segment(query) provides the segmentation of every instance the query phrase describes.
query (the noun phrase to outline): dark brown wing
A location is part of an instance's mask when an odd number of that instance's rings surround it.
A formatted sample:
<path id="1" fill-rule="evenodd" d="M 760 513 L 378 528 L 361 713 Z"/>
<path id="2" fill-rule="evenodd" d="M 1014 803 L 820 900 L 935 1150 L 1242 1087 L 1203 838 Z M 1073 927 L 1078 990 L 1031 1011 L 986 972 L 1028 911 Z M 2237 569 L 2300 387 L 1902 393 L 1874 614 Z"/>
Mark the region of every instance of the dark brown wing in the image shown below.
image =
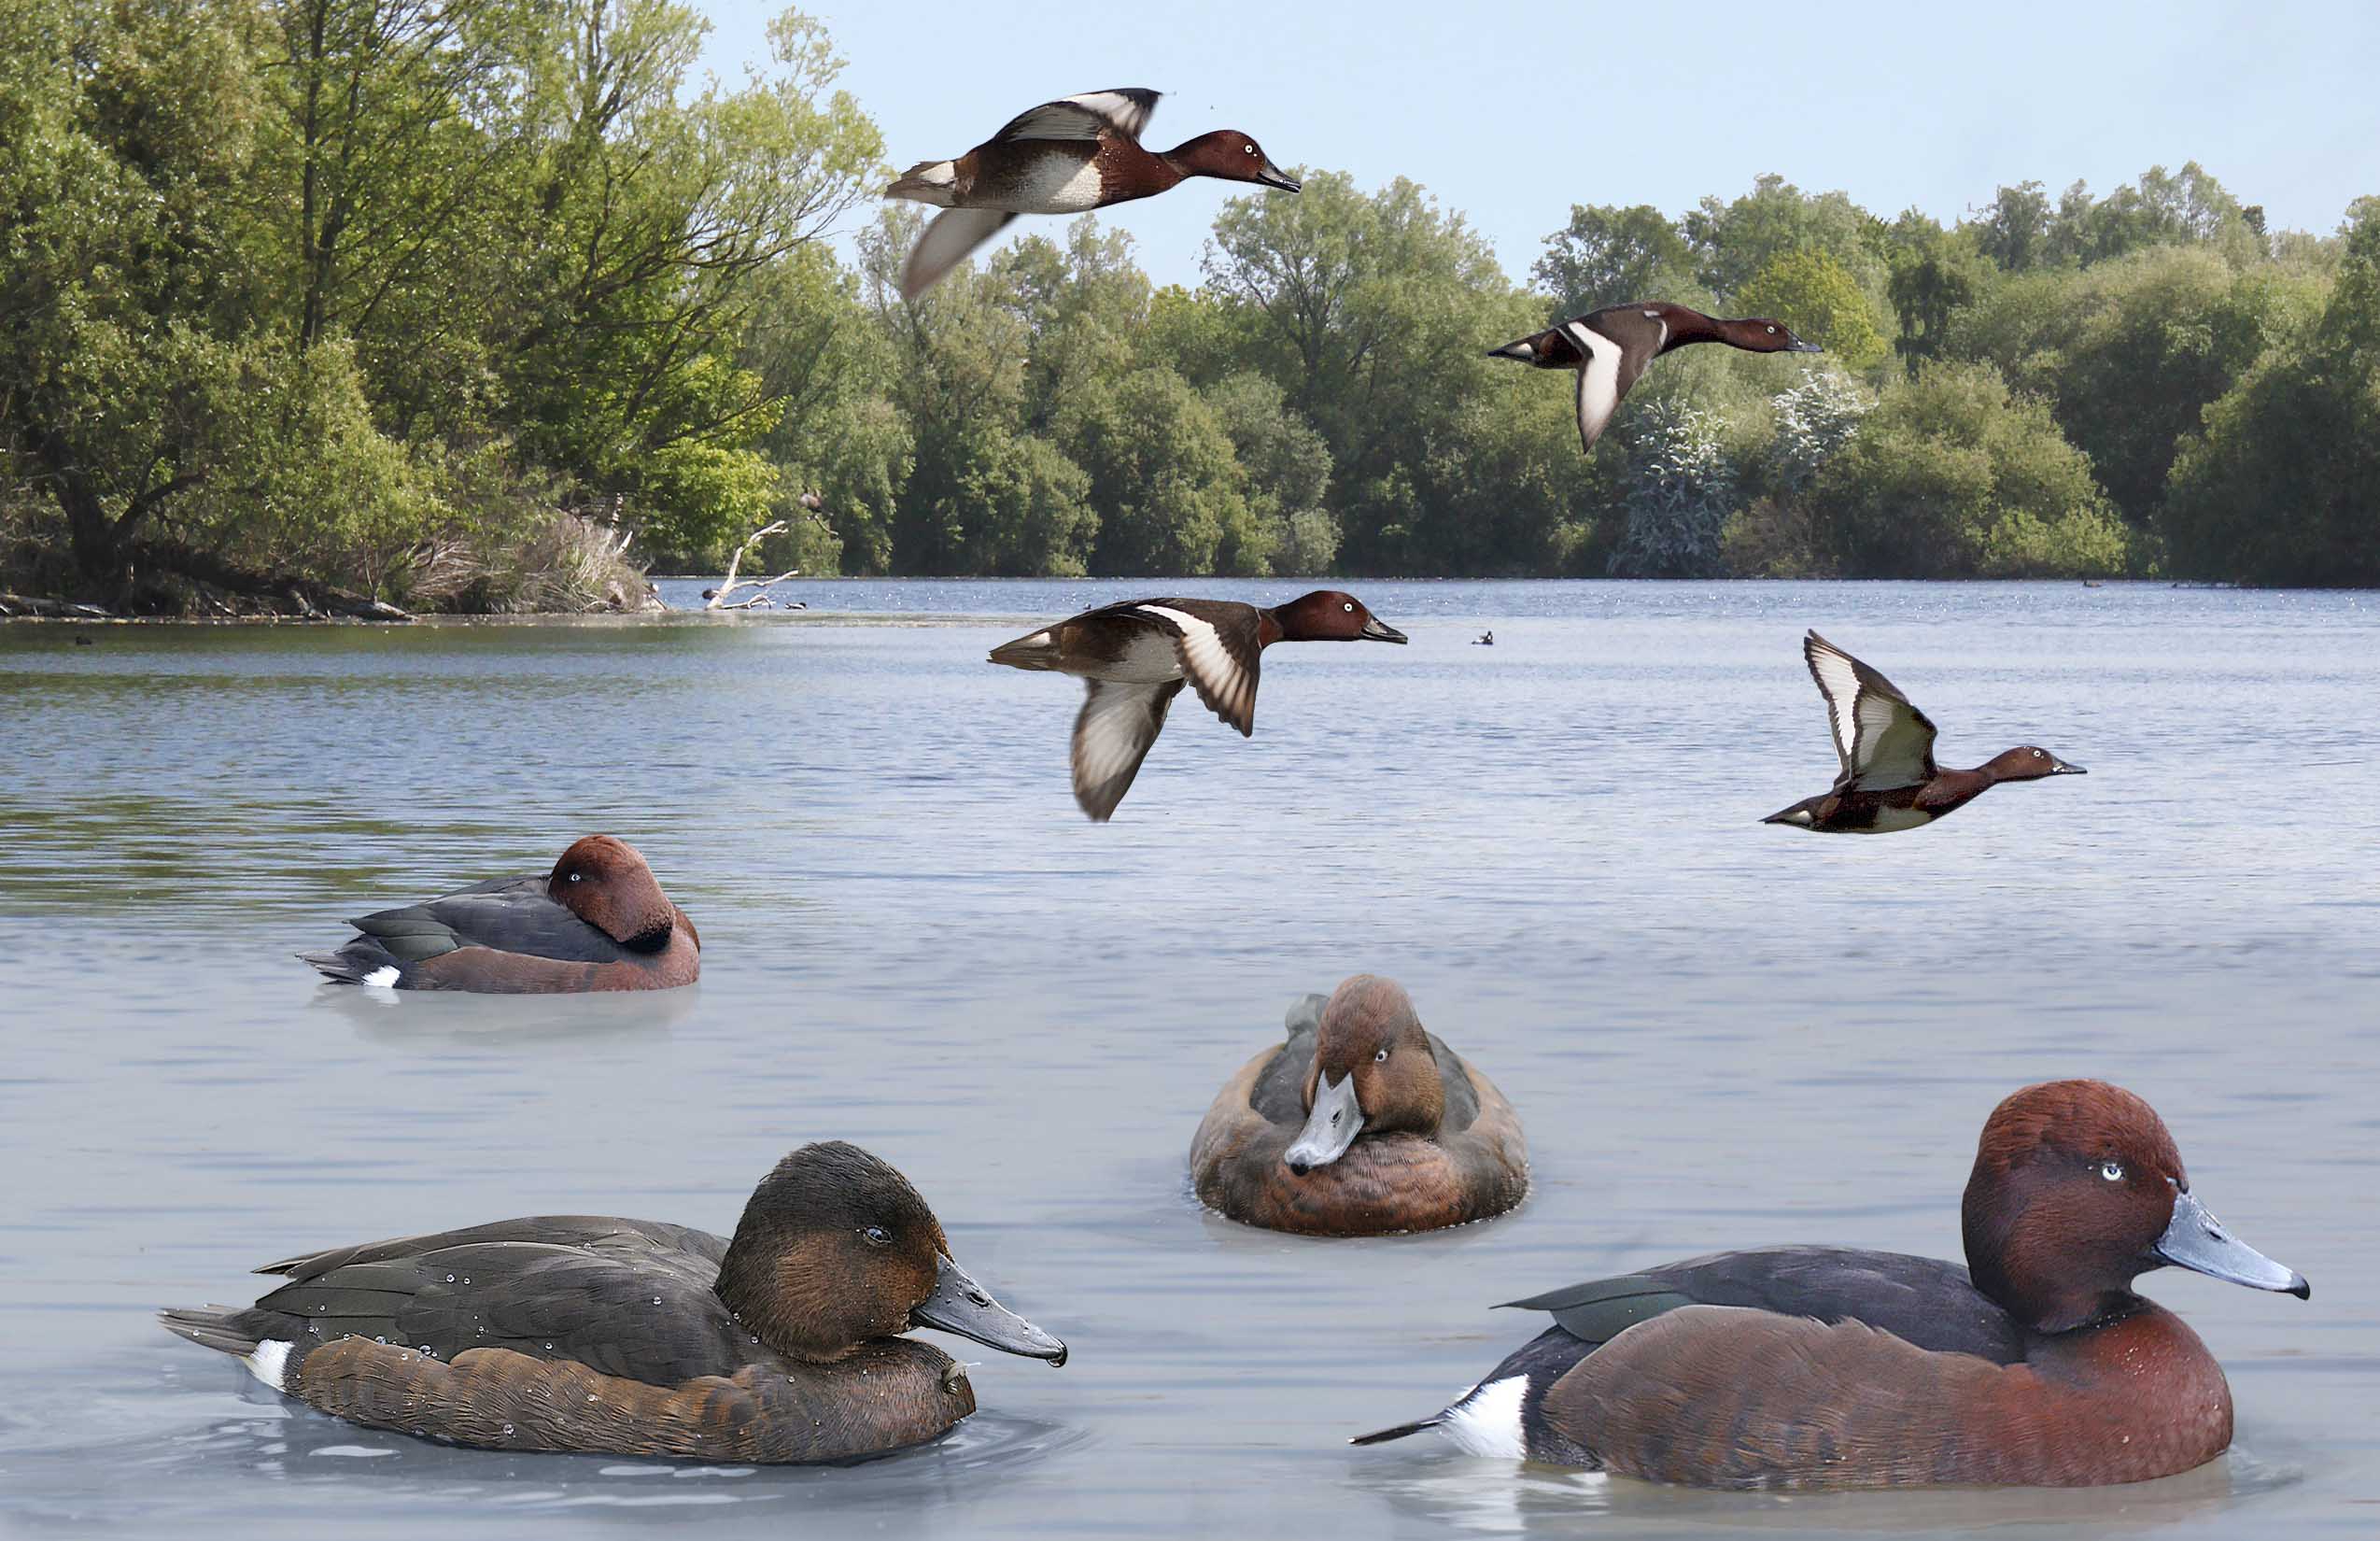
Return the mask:
<path id="1" fill-rule="evenodd" d="M 1246 736 L 1251 736 L 1261 652 L 1259 614 L 1253 606 L 1232 601 L 1176 599 L 1140 601 L 1134 609 L 1160 621 L 1175 638 L 1176 652 L 1186 674 L 1202 700 L 1218 718 Z"/>
<path id="2" fill-rule="evenodd" d="M 1932 781 L 1937 770 L 1933 755 L 1936 727 L 1881 674 L 1810 630 L 1804 641 L 1805 660 L 1827 704 L 1840 767 L 1835 790 L 1884 791 Z"/>
<path id="3" fill-rule="evenodd" d="M 1136 141 L 1161 97 L 1159 92 L 1140 88 L 1122 88 L 1078 94 L 1036 106 L 1008 121 L 989 142 L 995 144 L 1017 140 L 1095 140 L 1109 133 Z"/>

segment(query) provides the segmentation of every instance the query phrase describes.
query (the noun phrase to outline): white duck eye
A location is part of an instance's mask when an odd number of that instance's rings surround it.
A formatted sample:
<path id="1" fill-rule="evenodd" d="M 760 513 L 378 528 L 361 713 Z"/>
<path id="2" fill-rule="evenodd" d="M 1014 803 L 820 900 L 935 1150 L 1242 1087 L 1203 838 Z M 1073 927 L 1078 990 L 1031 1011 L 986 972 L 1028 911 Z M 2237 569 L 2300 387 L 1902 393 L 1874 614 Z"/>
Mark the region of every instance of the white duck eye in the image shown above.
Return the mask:
<path id="1" fill-rule="evenodd" d="M 1386 1046 L 1375 1052 L 1375 1063 L 1383 1063 L 1389 1057 L 1389 1051 Z"/>
<path id="2" fill-rule="evenodd" d="M 1343 604 L 1343 610 L 1348 613 L 1352 614 L 1355 608 L 1354 603 L 1351 602 Z"/>
<path id="3" fill-rule="evenodd" d="M 2043 751 L 2036 748 L 2032 751 L 2034 757 L 2043 757 Z"/>
<path id="4" fill-rule="evenodd" d="M 1774 334 L 1777 329 L 1772 325 L 1767 327 L 1766 330 L 1769 334 Z"/>
<path id="5" fill-rule="evenodd" d="M 2123 1166 L 2116 1160 L 2110 1159 L 2103 1162 L 2099 1167 L 2099 1175 L 2105 1180 L 2110 1182 L 2121 1181 L 2126 1174 Z"/>
<path id="6" fill-rule="evenodd" d="M 575 883 L 581 881 L 583 875 L 580 871 L 573 870 L 569 875 L 569 882 Z"/>

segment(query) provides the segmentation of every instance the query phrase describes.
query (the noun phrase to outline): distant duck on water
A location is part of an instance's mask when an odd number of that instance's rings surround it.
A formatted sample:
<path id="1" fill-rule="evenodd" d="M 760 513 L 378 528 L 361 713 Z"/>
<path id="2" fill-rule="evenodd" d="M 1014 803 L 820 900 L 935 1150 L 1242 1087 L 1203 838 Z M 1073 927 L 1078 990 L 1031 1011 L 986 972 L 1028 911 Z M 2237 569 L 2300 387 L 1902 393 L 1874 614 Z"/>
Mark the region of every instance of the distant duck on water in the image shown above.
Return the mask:
<path id="1" fill-rule="evenodd" d="M 1655 358 L 1689 344 L 1717 342 L 1749 352 L 1821 352 L 1819 345 L 1797 338 L 1783 322 L 1766 318 L 1715 318 L 1680 305 L 1653 301 L 1607 306 L 1491 350 L 1489 357 L 1512 359 L 1540 368 L 1570 368 L 1577 373 L 1576 403 L 1583 449 L 1591 452 L 1620 403 Z"/>
<path id="2" fill-rule="evenodd" d="M 1935 724 L 1883 676 L 1810 630 L 1806 634 L 1805 659 L 1826 702 L 1842 770 L 1829 793 L 1801 800 L 1762 821 L 1823 832 L 1890 832 L 1918 827 L 1958 809 L 1996 784 L 2085 772 L 2038 746 L 2013 747 L 1974 770 L 1943 770 L 1934 762 Z"/>
<path id="3" fill-rule="evenodd" d="M 902 297 L 914 301 L 1019 214 L 1074 214 L 1161 193 L 1194 176 L 1246 181 L 1295 193 L 1301 184 L 1274 164 L 1254 140 L 1235 130 L 1213 130 L 1162 153 L 1148 150 L 1138 140 L 1162 94 L 1147 89 L 1128 88 L 1087 92 L 1043 104 L 1014 118 L 989 140 L 955 159 L 917 163 L 887 189 L 885 196 L 922 202 L 947 210 L 930 223 L 907 260 L 901 281 Z"/>
<path id="4" fill-rule="evenodd" d="M 1079 806 L 1094 821 L 1106 821 L 1124 796 L 1163 725 L 1173 698 L 1189 683 L 1220 720 L 1250 737 L 1261 650 L 1276 642 L 1367 641 L 1405 643 L 1405 635 L 1373 616 L 1360 601 L 1343 592 L 1319 589 L 1280 606 L 1262 608 L 1237 601 L 1169 598 L 1122 601 L 1059 621 L 991 650 L 990 661 L 1023 670 L 1058 672 L 1084 678 L 1088 694 L 1076 721 L 1071 749 L 1074 791 Z"/>
<path id="5" fill-rule="evenodd" d="M 1484 631 L 1479 638 L 1475 639 L 1473 645 L 1490 646 L 1494 645 L 1494 638 L 1492 630 Z"/>

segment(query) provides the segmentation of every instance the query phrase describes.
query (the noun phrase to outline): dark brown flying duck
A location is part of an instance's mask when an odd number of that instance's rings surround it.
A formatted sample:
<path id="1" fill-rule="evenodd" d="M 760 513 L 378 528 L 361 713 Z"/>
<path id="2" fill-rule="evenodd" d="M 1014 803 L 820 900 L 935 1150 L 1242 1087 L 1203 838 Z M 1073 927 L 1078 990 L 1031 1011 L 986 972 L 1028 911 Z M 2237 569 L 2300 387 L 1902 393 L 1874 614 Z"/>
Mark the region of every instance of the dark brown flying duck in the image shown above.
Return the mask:
<path id="1" fill-rule="evenodd" d="M 1172 598 L 1131 601 L 1094 609 L 993 648 L 989 660 L 1022 670 L 1061 672 L 1086 679 L 1088 693 L 1074 728 L 1071 754 L 1074 790 L 1079 806 L 1094 821 L 1107 820 L 1124 795 L 1162 727 L 1173 698 L 1189 683 L 1220 720 L 1250 736 L 1261 650 L 1276 642 L 1367 641 L 1404 643 L 1406 636 L 1373 616 L 1361 602 L 1343 592 L 1320 589 L 1272 609 L 1235 601 Z"/>
<path id="2" fill-rule="evenodd" d="M 1043 104 L 1014 118 L 990 139 L 954 160 L 920 163 L 887 188 L 886 196 L 922 202 L 947 210 L 933 220 L 909 254 L 900 281 L 903 297 L 914 301 L 1019 214 L 1073 214 L 1158 194 L 1194 176 L 1249 182 L 1295 192 L 1301 184 L 1274 164 L 1253 139 L 1234 130 L 1211 131 L 1165 152 L 1151 152 L 1138 139 L 1161 96 L 1151 90 L 1130 88 L 1088 92 Z"/>
<path id="3" fill-rule="evenodd" d="M 1936 727 L 1883 676 L 1810 630 L 1803 643 L 1806 661 L 1826 702 L 1841 769 L 1831 792 L 1804 799 L 1761 821 L 1823 832 L 1877 833 L 1917 828 L 1960 808 L 1996 784 L 2086 772 L 2039 746 L 2012 747 L 1974 770 L 1943 770 L 1933 759 Z"/>
<path id="4" fill-rule="evenodd" d="M 1822 352 L 1818 345 L 1799 339 L 1781 322 L 1767 318 L 1717 318 L 1662 301 L 1606 306 L 1490 351 L 1490 357 L 1514 359 L 1539 368 L 1570 368 L 1577 372 L 1577 414 L 1583 449 L 1591 452 L 1622 400 L 1655 358 L 1685 345 L 1717 342 L 1749 352 Z"/>

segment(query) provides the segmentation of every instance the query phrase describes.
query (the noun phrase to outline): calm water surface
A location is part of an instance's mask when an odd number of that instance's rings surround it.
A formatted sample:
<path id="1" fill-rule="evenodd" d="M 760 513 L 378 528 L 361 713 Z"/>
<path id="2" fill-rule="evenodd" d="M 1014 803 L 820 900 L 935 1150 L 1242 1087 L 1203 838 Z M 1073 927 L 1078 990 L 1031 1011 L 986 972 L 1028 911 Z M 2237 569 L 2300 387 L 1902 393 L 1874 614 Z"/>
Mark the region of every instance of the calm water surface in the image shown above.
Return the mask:
<path id="1" fill-rule="evenodd" d="M 2372 719 L 2380 697 L 2380 599 L 2111 586 L 1356 585 L 1414 644 L 1276 649 L 1250 742 L 1185 701 L 1112 826 L 1090 826 L 1070 802 L 1064 752 L 1078 686 L 987 666 L 986 646 L 1092 601 L 1216 585 L 813 584 L 808 615 L 583 625 L 246 629 L 0 628 L 0 1527 L 264 1535 L 574 1534 L 684 1524 L 707 1534 L 1381 1536 L 2153 1532 L 2178 1536 L 2370 1535 L 2380 1518 L 2380 939 Z M 1540 1325 L 1494 1301 L 1725 1246 L 1806 1239 L 1958 1256 L 1958 1200 L 1981 1118 L 2019 1083 L 2081 1073 L 2122 1082 L 2164 1113 L 2202 1195 L 2245 1238 L 2315 1281 L 2308 1304 L 2167 1271 L 2146 1281 L 2224 1361 L 2239 1407 L 2230 1457 L 2188 1477 L 2116 1492 L 1766 1498 L 1697 1494 L 1471 1460 L 1429 1440 L 1350 1450 L 1345 1435 L 1434 1409 Z M 978 1351 L 980 1415 L 937 1446 L 850 1470 L 756 1470 L 458 1451 L 327 1421 L 153 1325 L 156 1306 L 252 1299 L 254 1264 L 319 1246 L 533 1212 L 599 1210 L 731 1228 L 750 1185 L 793 1144 L 832 1135 L 865 1142 L 916 1180 L 977 1277 L 1074 1347 L 1064 1370 Z M 1201 1213 L 1182 1165 L 1204 1105 L 1297 997 L 1361 968 L 1401 977 L 1429 1024 L 1500 1082 L 1528 1127 L 1536 1190 L 1510 1218 L 1430 1237 L 1332 1244 L 1271 1237 Z M 342 917 L 502 872 L 544 869 L 573 835 L 629 834 L 704 932 L 704 982 L 660 1000 L 399 999 L 320 985 L 290 954 L 339 940 Z M 1942 724 L 1948 763 L 2036 741 L 2091 768 L 2090 777 L 2001 789 L 1935 828 L 1877 840 L 1816 839 L 1753 821 L 1829 784 L 1836 761 L 1796 643 L 1810 624 L 1880 666 Z"/>

